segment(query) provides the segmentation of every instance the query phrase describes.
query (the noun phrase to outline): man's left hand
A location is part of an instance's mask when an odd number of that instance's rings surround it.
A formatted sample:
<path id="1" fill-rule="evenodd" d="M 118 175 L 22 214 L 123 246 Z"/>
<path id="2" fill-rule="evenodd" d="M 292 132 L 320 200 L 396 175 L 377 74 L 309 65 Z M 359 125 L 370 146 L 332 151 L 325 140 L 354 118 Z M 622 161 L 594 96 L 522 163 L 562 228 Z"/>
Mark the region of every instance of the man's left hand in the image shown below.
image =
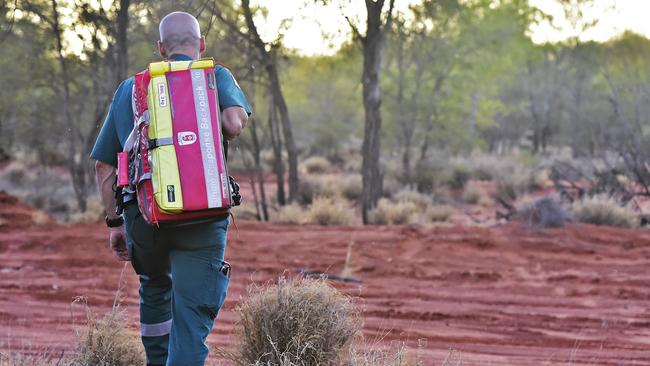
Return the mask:
<path id="1" fill-rule="evenodd" d="M 111 249 L 113 250 L 117 258 L 122 261 L 129 261 L 128 251 L 126 247 L 125 232 L 124 225 L 117 227 L 113 228 L 109 228 L 109 241 Z"/>

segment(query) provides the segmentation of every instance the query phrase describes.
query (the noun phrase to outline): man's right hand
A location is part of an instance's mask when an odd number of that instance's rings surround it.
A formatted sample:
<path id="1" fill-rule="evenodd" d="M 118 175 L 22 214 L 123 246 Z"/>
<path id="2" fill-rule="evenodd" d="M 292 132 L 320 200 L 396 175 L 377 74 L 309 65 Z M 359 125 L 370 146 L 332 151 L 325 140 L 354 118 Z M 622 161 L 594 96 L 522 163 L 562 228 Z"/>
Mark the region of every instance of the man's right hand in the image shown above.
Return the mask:
<path id="1" fill-rule="evenodd" d="M 129 261 L 128 252 L 126 246 L 126 236 L 124 227 L 123 225 L 118 227 L 113 228 L 109 228 L 109 243 L 111 248 L 114 252 L 117 258 L 122 261 Z"/>

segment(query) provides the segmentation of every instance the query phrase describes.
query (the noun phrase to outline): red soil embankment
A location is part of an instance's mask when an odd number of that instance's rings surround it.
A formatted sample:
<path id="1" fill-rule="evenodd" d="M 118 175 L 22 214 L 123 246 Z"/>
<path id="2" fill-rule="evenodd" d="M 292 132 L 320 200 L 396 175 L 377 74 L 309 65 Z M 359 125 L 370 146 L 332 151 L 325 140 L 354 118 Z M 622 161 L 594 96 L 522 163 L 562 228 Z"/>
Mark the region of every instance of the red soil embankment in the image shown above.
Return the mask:
<path id="1" fill-rule="evenodd" d="M 364 314 L 366 341 L 387 346 L 392 340 L 404 340 L 419 353 L 424 365 L 440 365 L 451 347 L 461 352 L 464 365 L 650 365 L 650 232 L 572 225 L 564 229 L 535 231 L 513 224 L 488 229 L 468 227 L 339 227 L 287 226 L 238 221 L 238 229 L 231 227 L 227 258 L 233 265 L 233 279 L 228 299 L 209 342 L 221 346 L 231 344 L 235 317 L 233 309 L 251 282 L 259 283 L 275 279 L 286 270 L 291 273 L 299 269 L 342 273 L 349 244 L 353 242 L 350 270 L 363 284 L 337 283 L 337 287 L 355 297 Z M 85 296 L 92 310 L 101 313 L 108 311 L 112 304 L 122 265 L 114 260 L 106 245 L 106 230 L 101 223 L 71 226 L 47 226 L 11 227 L 0 231 L 0 348 L 27 351 L 51 350 L 58 352 L 69 347 L 74 338 L 73 325 L 83 323 L 84 308 L 70 304 L 76 296 Z M 128 267 L 124 304 L 137 327 L 137 278 Z M 0 212 L 13 208 L 2 200 Z"/>
<path id="2" fill-rule="evenodd" d="M 44 212 L 37 210 L 22 202 L 5 192 L 0 190 L 0 232 L 10 230 L 31 226 L 37 223 L 41 224 L 48 223 L 52 223 L 52 218 Z"/>

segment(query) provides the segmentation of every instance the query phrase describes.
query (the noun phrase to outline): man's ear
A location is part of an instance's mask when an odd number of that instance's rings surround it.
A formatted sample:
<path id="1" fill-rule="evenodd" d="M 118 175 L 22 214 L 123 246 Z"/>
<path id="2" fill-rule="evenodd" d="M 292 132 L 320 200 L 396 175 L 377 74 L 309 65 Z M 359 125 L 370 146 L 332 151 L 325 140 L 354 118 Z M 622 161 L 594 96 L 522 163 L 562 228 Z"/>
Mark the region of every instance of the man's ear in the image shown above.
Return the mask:
<path id="1" fill-rule="evenodd" d="M 205 36 L 201 36 L 200 43 L 200 53 L 202 53 L 204 52 L 206 47 Z"/>
<path id="2" fill-rule="evenodd" d="M 159 40 L 158 39 L 157 44 L 160 56 L 163 58 L 167 58 L 168 56 L 163 43 Z"/>

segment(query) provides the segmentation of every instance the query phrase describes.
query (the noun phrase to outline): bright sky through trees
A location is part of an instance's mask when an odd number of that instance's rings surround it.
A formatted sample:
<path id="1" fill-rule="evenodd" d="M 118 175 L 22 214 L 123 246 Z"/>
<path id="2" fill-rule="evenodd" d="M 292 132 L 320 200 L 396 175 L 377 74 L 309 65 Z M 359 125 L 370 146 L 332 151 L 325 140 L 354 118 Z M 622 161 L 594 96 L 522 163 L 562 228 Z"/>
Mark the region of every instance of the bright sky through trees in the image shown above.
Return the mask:
<path id="1" fill-rule="evenodd" d="M 341 12 L 353 19 L 363 20 L 364 6 L 363 1 L 352 1 L 346 5 L 346 9 L 340 9 L 338 5 L 322 6 L 310 2 L 306 5 L 302 0 L 283 1 L 281 6 L 274 6 L 266 1 L 258 0 L 254 3 L 265 5 L 268 10 L 268 17 L 258 19 L 261 31 L 266 41 L 276 39 L 283 20 L 290 19 L 288 26 L 283 32 L 285 46 L 297 50 L 300 54 L 308 55 L 333 53 L 349 36 L 350 30 Z M 597 0 L 594 9 L 585 9 L 585 16 L 591 19 L 595 17 L 599 20 L 596 26 L 586 31 L 582 38 L 584 40 L 604 41 L 628 30 L 650 37 L 650 23 L 647 19 L 650 14 L 650 0 Z M 555 42 L 574 35 L 568 24 L 562 20 L 562 8 L 553 0 L 530 0 L 531 4 L 536 6 L 545 12 L 556 17 L 554 24 L 542 24 L 531 29 L 531 37 L 537 44 L 548 41 Z M 396 7 L 401 11 L 408 10 L 408 5 L 419 2 L 416 0 L 396 0 Z"/>
<path id="2" fill-rule="evenodd" d="M 602 42 L 621 34 L 627 29 L 650 38 L 650 23 L 647 18 L 650 14 L 650 1 L 646 0 L 596 0 L 593 8 L 584 9 L 584 15 L 587 22 L 597 20 L 596 25 L 585 31 L 581 36 L 583 41 L 592 40 Z M 575 33 L 563 18 L 563 12 L 561 6 L 553 0 L 530 0 L 530 4 L 534 5 L 546 13 L 556 18 L 552 25 L 548 23 L 541 24 L 531 29 L 532 40 L 537 43 L 556 42 L 576 35 Z"/>
<path id="3" fill-rule="evenodd" d="M 282 34 L 284 47 L 295 50 L 302 55 L 332 54 L 349 38 L 350 28 L 345 20 L 344 14 L 357 24 L 362 24 L 365 18 L 365 9 L 363 1 L 355 1 L 338 0 L 327 6 L 320 5 L 313 1 L 295 0 L 285 0 L 281 2 L 271 2 L 263 0 L 253 0 L 252 4 L 264 6 L 267 10 L 266 16 L 259 14 L 256 20 L 261 34 L 265 41 L 272 41 Z M 597 24 L 580 35 L 582 40 L 604 41 L 621 34 L 628 29 L 650 38 L 650 23 L 647 19 L 650 14 L 650 0 L 598 0 L 593 8 L 584 10 L 587 21 L 598 19 Z M 560 41 L 577 34 L 563 17 L 562 9 L 555 0 L 528 0 L 532 4 L 556 19 L 552 23 L 546 22 L 532 27 L 530 35 L 535 43 L 554 42 Z M 79 54 L 82 48 L 81 41 L 73 34 L 65 34 L 71 52 Z M 420 0 L 396 0 L 396 8 L 400 11 L 407 13 L 409 5 L 420 2 Z M 70 9 L 62 9 L 64 23 Z M 86 34 L 86 30 L 79 28 L 76 32 Z M 340 8 L 340 3 L 345 4 L 344 8 Z"/>

